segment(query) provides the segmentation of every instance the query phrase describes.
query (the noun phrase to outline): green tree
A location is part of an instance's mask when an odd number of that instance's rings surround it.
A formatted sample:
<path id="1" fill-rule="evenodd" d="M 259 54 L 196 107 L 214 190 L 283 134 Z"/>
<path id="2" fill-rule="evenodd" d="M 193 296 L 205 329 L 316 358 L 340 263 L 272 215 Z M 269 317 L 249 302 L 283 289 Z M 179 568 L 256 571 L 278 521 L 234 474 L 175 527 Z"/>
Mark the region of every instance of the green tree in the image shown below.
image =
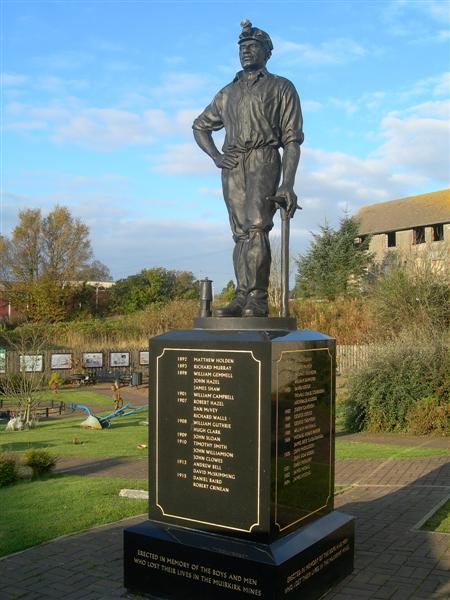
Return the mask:
<path id="1" fill-rule="evenodd" d="M 199 289 L 198 282 L 195 278 L 192 272 L 186 271 L 175 271 L 174 299 L 186 299 L 193 300 L 199 298 Z"/>
<path id="2" fill-rule="evenodd" d="M 111 293 L 113 309 L 117 312 L 127 314 L 143 309 L 150 304 L 157 303 L 165 303 L 174 299 L 190 299 L 198 297 L 197 284 L 192 273 L 169 270 L 160 267 L 143 270 L 139 273 L 117 281 Z"/>
<path id="3" fill-rule="evenodd" d="M 230 279 L 226 285 L 216 297 L 215 300 L 224 303 L 230 303 L 234 296 L 236 288 L 235 283 L 231 280 Z"/>
<path id="4" fill-rule="evenodd" d="M 340 295 L 350 294 L 361 289 L 362 282 L 367 275 L 367 271 L 374 258 L 368 251 L 370 239 L 366 237 L 358 243 L 358 221 L 351 217 L 344 216 L 340 221 L 340 228 L 335 230 L 326 223 L 320 227 L 320 233 L 313 235 L 313 239 L 307 252 L 297 258 L 296 297 L 311 297 L 333 299 Z"/>

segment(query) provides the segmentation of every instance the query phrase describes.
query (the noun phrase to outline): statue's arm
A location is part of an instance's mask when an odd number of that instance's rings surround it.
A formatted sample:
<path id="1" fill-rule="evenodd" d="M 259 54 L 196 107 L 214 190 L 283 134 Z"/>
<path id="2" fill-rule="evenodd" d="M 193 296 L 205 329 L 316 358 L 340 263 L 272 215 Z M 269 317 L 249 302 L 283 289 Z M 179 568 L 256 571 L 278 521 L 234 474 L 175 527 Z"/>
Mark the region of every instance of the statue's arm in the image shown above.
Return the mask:
<path id="1" fill-rule="evenodd" d="M 231 169 L 238 163 L 236 156 L 231 153 L 221 153 L 216 146 L 213 139 L 212 132 L 220 130 L 224 127 L 220 109 L 222 92 L 220 92 L 214 99 L 194 121 L 193 126 L 193 131 L 194 137 L 199 147 L 213 160 L 217 167 Z"/>
<path id="2" fill-rule="evenodd" d="M 236 155 L 229 153 L 221 154 L 214 142 L 211 131 L 206 130 L 194 129 L 193 132 L 195 140 L 200 148 L 213 160 L 217 167 L 222 168 L 230 169 L 236 166 L 238 161 Z"/>
<path id="3" fill-rule="evenodd" d="M 296 142 L 291 142 L 284 147 L 282 161 L 282 184 L 289 188 L 293 189 L 295 182 L 295 178 L 301 154 L 300 145 Z"/>
<path id="4" fill-rule="evenodd" d="M 297 207 L 297 196 L 294 191 L 295 178 L 301 154 L 300 145 L 296 142 L 291 142 L 286 145 L 283 150 L 282 165 L 282 182 L 277 192 L 277 196 L 283 196 L 286 201 L 286 209 L 289 218 L 293 217 Z"/>
<path id="5" fill-rule="evenodd" d="M 287 212 L 290 219 L 293 217 L 297 207 L 297 196 L 294 191 L 295 178 L 300 159 L 301 152 L 300 146 L 304 139 L 303 130 L 303 121 L 300 100 L 294 86 L 286 79 L 281 108 L 281 123 L 283 154 L 282 161 L 282 182 L 277 192 L 277 196 L 285 196 Z"/>

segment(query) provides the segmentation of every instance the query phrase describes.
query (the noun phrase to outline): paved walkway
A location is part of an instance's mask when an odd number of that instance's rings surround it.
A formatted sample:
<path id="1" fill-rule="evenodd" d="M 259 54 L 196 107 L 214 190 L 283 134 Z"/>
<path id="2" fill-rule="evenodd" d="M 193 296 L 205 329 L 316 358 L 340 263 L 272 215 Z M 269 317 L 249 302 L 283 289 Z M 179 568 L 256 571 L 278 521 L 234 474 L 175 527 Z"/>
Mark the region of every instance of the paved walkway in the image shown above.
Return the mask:
<path id="1" fill-rule="evenodd" d="M 450 457 L 428 457 L 400 460 L 354 460 L 338 461 L 336 479 L 337 485 L 348 485 L 347 490 L 336 497 L 336 507 L 357 518 L 356 560 L 354 573 L 327 595 L 325 600 L 448 600 L 450 596 L 450 535 L 430 533 L 415 530 L 414 526 L 450 494 Z M 56 540 L 0 560 L 0 600 L 42 600 L 46 599 L 83 600 L 112 600 L 120 598 L 140 598 L 128 595 L 122 586 L 122 528 L 145 518 L 139 517 Z M 146 472 L 146 461 L 137 459 L 121 459 L 114 465 L 105 458 L 85 465 L 92 475 L 104 473 L 106 468 L 116 475 L 116 469 L 128 468 L 127 475 L 134 478 L 143 468 Z"/>

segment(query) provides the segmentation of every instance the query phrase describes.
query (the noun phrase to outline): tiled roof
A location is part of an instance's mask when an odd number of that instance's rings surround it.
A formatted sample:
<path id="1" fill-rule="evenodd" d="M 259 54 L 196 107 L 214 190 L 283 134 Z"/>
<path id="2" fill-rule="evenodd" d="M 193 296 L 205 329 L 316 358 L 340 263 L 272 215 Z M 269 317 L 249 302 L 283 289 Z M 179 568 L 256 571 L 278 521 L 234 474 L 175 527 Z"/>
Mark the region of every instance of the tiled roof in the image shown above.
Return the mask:
<path id="1" fill-rule="evenodd" d="M 445 223 L 450 223 L 450 189 L 438 191 L 365 206 L 355 214 L 355 218 L 360 222 L 359 231 L 360 235 L 372 234 L 409 229 L 414 227 Z"/>

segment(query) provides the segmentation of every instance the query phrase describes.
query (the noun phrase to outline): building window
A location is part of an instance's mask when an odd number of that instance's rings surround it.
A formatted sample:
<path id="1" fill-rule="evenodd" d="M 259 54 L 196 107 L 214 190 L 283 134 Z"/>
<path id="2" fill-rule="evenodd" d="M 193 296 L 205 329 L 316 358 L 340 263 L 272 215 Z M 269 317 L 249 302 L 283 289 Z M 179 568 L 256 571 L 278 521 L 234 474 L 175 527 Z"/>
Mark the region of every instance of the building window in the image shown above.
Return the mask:
<path id="1" fill-rule="evenodd" d="M 396 245 L 396 232 L 394 231 L 392 232 L 388 232 L 387 235 L 387 246 L 390 247 L 395 247 Z"/>
<path id="2" fill-rule="evenodd" d="M 354 245 L 356 246 L 362 244 L 365 240 L 368 237 L 365 235 L 361 235 L 363 236 L 356 237 L 354 241 Z"/>
<path id="3" fill-rule="evenodd" d="M 417 227 L 413 229 L 413 243 L 414 245 L 421 244 L 425 243 L 425 227 L 421 226 L 423 227 Z"/>
<path id="4" fill-rule="evenodd" d="M 440 241 L 444 240 L 444 228 L 443 224 L 436 224 L 432 226 L 432 241 Z"/>

